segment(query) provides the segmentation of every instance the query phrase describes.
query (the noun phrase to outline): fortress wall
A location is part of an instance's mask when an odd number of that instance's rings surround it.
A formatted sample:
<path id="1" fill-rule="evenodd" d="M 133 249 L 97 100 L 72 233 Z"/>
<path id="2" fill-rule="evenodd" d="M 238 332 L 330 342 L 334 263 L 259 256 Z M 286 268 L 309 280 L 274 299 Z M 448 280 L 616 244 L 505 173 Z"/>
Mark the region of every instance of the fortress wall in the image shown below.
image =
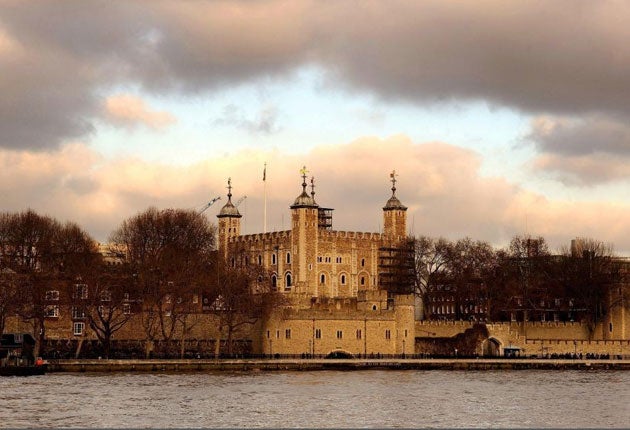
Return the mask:
<path id="1" fill-rule="evenodd" d="M 467 329 L 472 327 L 473 323 L 466 321 L 415 321 L 415 335 L 418 337 L 451 337 L 463 332 Z"/>
<path id="2" fill-rule="evenodd" d="M 189 330 L 185 339 L 212 340 L 219 338 L 226 339 L 228 334 L 225 329 L 221 335 L 218 330 L 219 322 L 215 315 L 206 313 L 197 313 L 189 315 L 187 322 Z M 86 321 L 85 336 L 74 336 L 73 331 L 73 321 L 70 317 L 69 312 L 62 311 L 59 318 L 47 318 L 46 323 L 46 338 L 50 340 L 78 340 L 82 338 L 86 340 L 98 340 L 96 335 Z M 123 327 L 112 336 L 112 340 L 137 340 L 144 341 L 146 337 L 141 316 L 137 312 Z M 5 332 L 32 332 L 32 324 L 22 321 L 18 318 L 9 318 Z M 248 325 L 243 325 L 233 335 L 233 339 L 252 339 L 255 327 Z M 178 323 L 172 337 L 173 341 L 180 341 L 182 337 L 181 324 Z M 157 335 L 155 340 L 160 340 L 161 336 Z"/>
<path id="3" fill-rule="evenodd" d="M 577 322 L 527 322 L 522 329 L 522 335 L 529 339 L 570 339 L 589 340 L 589 333 L 588 326 L 585 324 Z"/>
<path id="4" fill-rule="evenodd" d="M 589 330 L 587 324 L 576 322 L 528 322 L 524 323 L 508 322 L 499 322 L 497 323 L 488 323 L 487 326 L 491 335 L 502 339 L 518 340 L 522 338 L 533 339 L 568 339 L 589 340 Z M 463 332 L 468 328 L 472 327 L 473 323 L 466 321 L 416 321 L 416 336 L 422 337 L 431 336 L 427 332 L 436 333 L 432 336 L 445 337 L 451 337 Z"/>
<path id="5" fill-rule="evenodd" d="M 331 317 L 327 319 L 301 319 L 296 317 L 278 320 L 266 326 L 262 345 L 264 354 L 306 354 L 325 355 L 333 351 L 340 350 L 356 355 L 370 353 L 392 354 L 396 353 L 396 321 L 392 318 L 361 320 L 354 318 L 337 318 Z M 386 335 L 388 329 L 390 334 L 388 339 Z"/>
<path id="6" fill-rule="evenodd" d="M 595 340 L 591 341 L 585 340 L 553 339 L 538 340 L 534 339 L 532 340 L 526 340 L 522 346 L 525 355 L 535 355 L 566 354 L 582 353 L 583 356 L 588 353 L 593 354 L 610 354 L 612 359 L 616 355 L 630 356 L 630 340 L 617 340 L 613 341 L 609 340 Z"/>

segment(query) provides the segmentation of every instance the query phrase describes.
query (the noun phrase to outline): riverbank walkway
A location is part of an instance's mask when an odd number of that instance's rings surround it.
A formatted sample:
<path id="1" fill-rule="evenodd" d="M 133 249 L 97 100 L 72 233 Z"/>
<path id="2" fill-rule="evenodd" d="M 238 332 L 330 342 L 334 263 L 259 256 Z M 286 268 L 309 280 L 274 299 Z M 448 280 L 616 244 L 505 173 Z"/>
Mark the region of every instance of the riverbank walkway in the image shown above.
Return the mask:
<path id="1" fill-rule="evenodd" d="M 630 360 L 612 359 L 600 360 L 578 359 L 526 359 L 516 358 L 436 359 L 399 359 L 217 359 L 98 359 L 94 360 L 82 359 L 78 360 L 68 359 L 48 360 L 48 372 L 219 372 L 258 371 L 293 371 L 386 369 L 395 370 L 523 370 L 527 369 L 562 370 L 630 370 Z"/>

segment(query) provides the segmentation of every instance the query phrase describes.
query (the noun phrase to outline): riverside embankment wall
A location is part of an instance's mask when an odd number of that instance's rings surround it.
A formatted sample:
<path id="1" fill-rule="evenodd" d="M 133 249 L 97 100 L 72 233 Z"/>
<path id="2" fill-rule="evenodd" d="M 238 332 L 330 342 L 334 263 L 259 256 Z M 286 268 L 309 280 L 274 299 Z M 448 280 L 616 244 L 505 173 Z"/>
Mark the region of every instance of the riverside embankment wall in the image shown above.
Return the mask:
<path id="1" fill-rule="evenodd" d="M 403 370 L 525 370 L 529 369 L 588 370 L 608 369 L 621 370 L 630 370 L 630 360 L 544 360 L 522 359 L 366 359 L 362 360 L 350 359 L 332 359 L 282 360 L 270 359 L 266 360 L 51 360 L 48 364 L 48 372 L 123 372 L 127 373 L 140 372 L 228 372 L 251 371 L 304 371 L 327 370 L 361 370 L 380 369 Z"/>

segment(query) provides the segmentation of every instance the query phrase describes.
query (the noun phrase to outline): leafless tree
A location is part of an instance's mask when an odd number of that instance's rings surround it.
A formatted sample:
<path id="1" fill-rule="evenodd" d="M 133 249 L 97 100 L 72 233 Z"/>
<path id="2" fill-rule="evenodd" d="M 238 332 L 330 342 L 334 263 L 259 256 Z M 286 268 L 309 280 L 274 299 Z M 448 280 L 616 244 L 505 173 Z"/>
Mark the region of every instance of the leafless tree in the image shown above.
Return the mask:
<path id="1" fill-rule="evenodd" d="M 579 238 L 573 241 L 570 248 L 564 247 L 561 251 L 561 261 L 559 261 L 561 278 L 564 283 L 566 295 L 574 300 L 576 306 L 584 307 L 585 311 L 584 318 L 593 331 L 596 324 L 604 318 L 609 310 L 606 303 L 611 287 L 620 281 L 621 271 L 620 263 L 615 257 L 612 245 L 590 238 Z"/>
<path id="2" fill-rule="evenodd" d="M 0 268 L 0 335 L 4 333 L 6 318 L 17 313 L 18 287 L 18 275 L 9 269 L 5 268 Z"/>
<path id="3" fill-rule="evenodd" d="M 134 293 L 143 299 L 142 320 L 146 338 L 148 355 L 156 339 L 169 343 L 176 334 L 178 328 L 183 324 L 182 333 L 186 332 L 186 315 L 193 311 L 189 305 L 193 291 L 202 289 L 208 282 L 208 268 L 211 260 L 215 258 L 215 227 L 208 222 L 207 218 L 193 211 L 176 209 L 159 210 L 154 207 L 124 221 L 118 229 L 111 234 L 112 249 L 125 264 L 133 281 Z"/>
<path id="4" fill-rule="evenodd" d="M 50 305 L 47 295 L 48 291 L 61 288 L 64 283 L 71 282 L 78 276 L 88 270 L 97 259 L 95 242 L 79 227 L 73 223 L 62 224 L 50 217 L 39 215 L 31 210 L 18 213 L 5 213 L 0 218 L 0 247 L 4 266 L 14 272 L 18 281 L 18 312 L 22 318 L 32 321 L 35 335 L 37 339 L 35 354 L 37 355 L 46 338 L 45 318 L 50 315 Z"/>
<path id="5" fill-rule="evenodd" d="M 109 359 L 111 352 L 111 341 L 114 334 L 126 326 L 130 320 L 138 310 L 136 296 L 131 296 L 130 284 L 132 280 L 121 265 L 103 263 L 99 266 L 94 268 L 87 277 L 83 278 L 84 284 L 87 288 L 87 292 L 83 297 L 76 291 L 72 291 L 73 307 L 79 310 L 92 331 L 97 337 L 103 348 L 103 356 Z"/>
<path id="6" fill-rule="evenodd" d="M 285 302 L 282 294 L 272 290 L 269 277 L 258 267 L 254 265 L 235 267 L 230 267 L 219 259 L 217 266 L 215 267 L 210 289 L 205 292 L 204 299 L 208 301 L 206 309 L 219 318 L 219 334 L 226 333 L 227 354 L 231 356 L 234 352 L 234 335 L 242 326 L 251 326 L 264 317 L 269 315 L 273 310 L 281 307 Z M 215 345 L 215 357 L 219 355 L 220 338 Z"/>

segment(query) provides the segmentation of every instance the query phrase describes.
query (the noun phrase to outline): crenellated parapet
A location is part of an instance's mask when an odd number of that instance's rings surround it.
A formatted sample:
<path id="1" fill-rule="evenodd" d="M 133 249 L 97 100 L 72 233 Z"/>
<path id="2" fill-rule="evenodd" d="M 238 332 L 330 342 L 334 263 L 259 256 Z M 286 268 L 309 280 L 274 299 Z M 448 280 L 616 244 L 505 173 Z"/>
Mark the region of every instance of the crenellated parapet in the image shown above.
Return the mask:
<path id="1" fill-rule="evenodd" d="M 338 231 L 321 230 L 317 233 L 321 239 L 328 240 L 344 239 L 359 240 L 363 240 L 373 242 L 379 242 L 383 240 L 383 236 L 381 233 L 369 232 Z"/>
<path id="2" fill-rule="evenodd" d="M 264 233 L 260 233 L 244 235 L 239 236 L 231 238 L 230 243 L 257 243 L 274 242 L 289 239 L 291 235 L 291 230 L 286 230 L 284 231 L 279 231 Z"/>

